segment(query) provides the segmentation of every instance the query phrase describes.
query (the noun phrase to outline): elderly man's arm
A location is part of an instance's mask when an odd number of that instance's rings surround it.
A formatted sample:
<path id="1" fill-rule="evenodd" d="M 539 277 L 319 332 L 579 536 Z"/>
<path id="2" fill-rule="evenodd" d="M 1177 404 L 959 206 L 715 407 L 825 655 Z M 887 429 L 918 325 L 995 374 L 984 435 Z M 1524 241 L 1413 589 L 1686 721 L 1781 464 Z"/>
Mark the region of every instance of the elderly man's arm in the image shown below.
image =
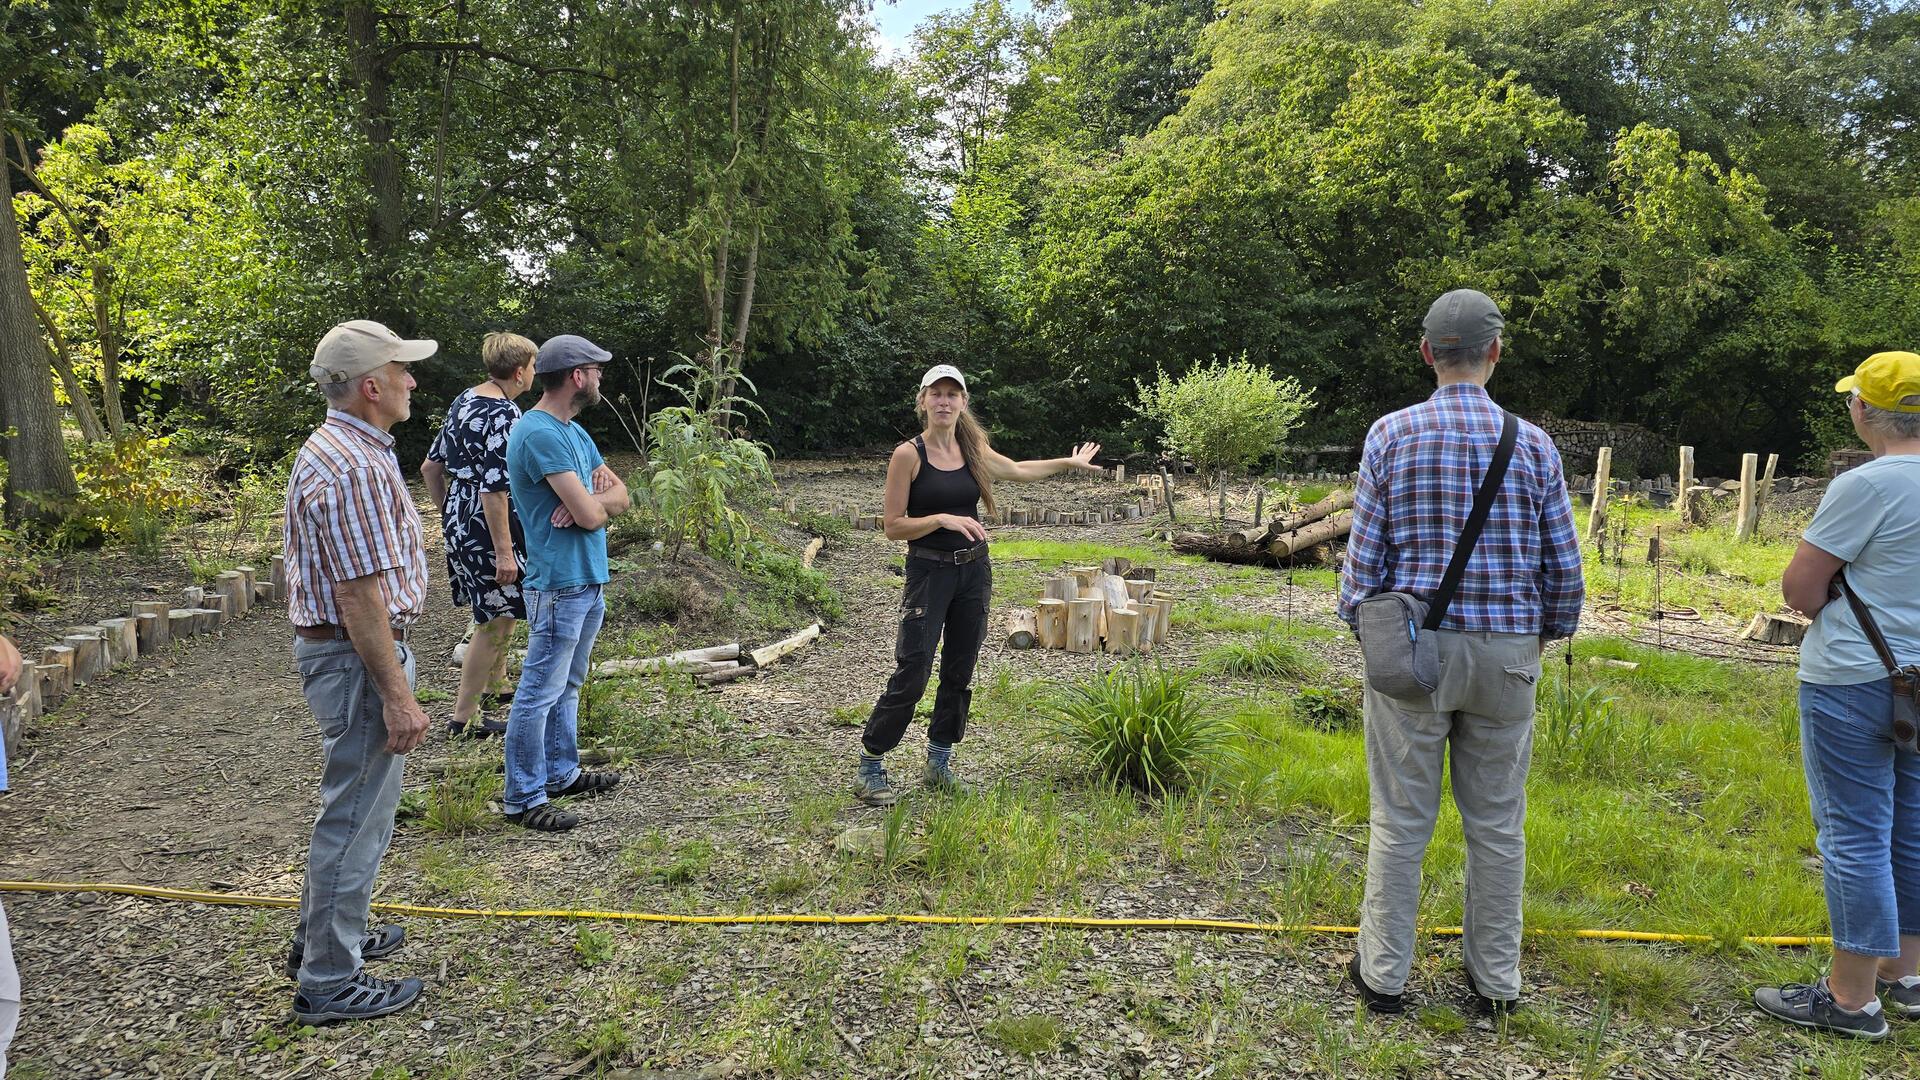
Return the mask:
<path id="1" fill-rule="evenodd" d="M 1541 637 L 1546 640 L 1572 637 L 1576 631 L 1584 599 L 1583 561 L 1562 468 L 1556 453 L 1541 501 L 1541 591 L 1544 613 Z"/>
<path id="2" fill-rule="evenodd" d="M 1355 493 L 1353 520 L 1340 582 L 1338 612 L 1340 618 L 1352 625 L 1356 617 L 1355 605 L 1385 588 L 1388 564 L 1388 510 L 1385 487 L 1387 442 L 1370 433 L 1363 451 Z"/>

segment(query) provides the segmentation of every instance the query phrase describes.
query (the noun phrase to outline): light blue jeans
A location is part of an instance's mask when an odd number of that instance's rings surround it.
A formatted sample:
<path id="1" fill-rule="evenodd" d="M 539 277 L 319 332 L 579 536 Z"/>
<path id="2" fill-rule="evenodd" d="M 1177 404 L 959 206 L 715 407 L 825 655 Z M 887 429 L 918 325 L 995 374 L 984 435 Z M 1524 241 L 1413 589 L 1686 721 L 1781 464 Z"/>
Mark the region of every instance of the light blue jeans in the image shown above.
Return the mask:
<path id="1" fill-rule="evenodd" d="M 525 589 L 529 645 L 511 707 L 505 741 L 505 796 L 502 803 L 508 813 L 520 813 L 548 802 L 550 793 L 567 787 L 580 773 L 578 746 L 578 698 L 588 672 L 592 648 L 605 615 L 602 585 L 586 585 L 551 591 Z"/>
<path id="2" fill-rule="evenodd" d="M 389 847 L 402 785 L 403 756 L 388 753 L 382 701 L 358 653 L 349 641 L 318 641 L 296 638 L 293 651 L 306 699 L 321 731 L 324 757 L 320 809 L 313 828 L 297 933 L 305 951 L 298 984 L 312 996 L 325 999 L 359 971 L 377 865 Z M 409 645 L 394 643 L 410 687 L 415 679 L 414 653 Z"/>
<path id="3" fill-rule="evenodd" d="M 1891 681 L 1883 679 L 1855 685 L 1800 684 L 1801 742 L 1812 813 L 1817 828 L 1831 932 L 1836 947 L 1863 956 L 1890 957 L 1900 955 L 1899 935 L 1920 935 L 1920 756 L 1897 748 L 1892 739 Z"/>

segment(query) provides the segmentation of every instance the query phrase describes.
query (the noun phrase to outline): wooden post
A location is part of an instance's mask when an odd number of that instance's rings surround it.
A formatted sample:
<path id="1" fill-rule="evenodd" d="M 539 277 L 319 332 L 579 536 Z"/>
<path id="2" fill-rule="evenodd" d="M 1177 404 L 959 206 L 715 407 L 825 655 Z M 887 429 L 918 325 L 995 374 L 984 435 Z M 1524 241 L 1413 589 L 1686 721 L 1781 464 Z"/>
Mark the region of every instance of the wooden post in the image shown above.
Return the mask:
<path id="1" fill-rule="evenodd" d="M 194 609 L 188 608 L 173 608 L 168 611 L 169 639 L 179 639 L 193 636 L 196 632 Z"/>
<path id="2" fill-rule="evenodd" d="M 244 602 L 239 593 L 244 583 L 243 575 L 233 569 L 217 574 L 213 592 L 226 598 L 226 613 L 229 618 L 237 619 L 245 614 Z"/>
<path id="3" fill-rule="evenodd" d="M 1744 541 L 1751 537 L 1755 520 L 1755 501 L 1756 476 L 1758 469 L 1758 455 L 1753 453 L 1743 454 L 1739 487 L 1739 493 L 1735 521 L 1735 541 Z"/>
<path id="4" fill-rule="evenodd" d="M 1067 629 L 1068 603 L 1061 599 L 1048 598 L 1037 602 L 1035 610 L 1036 626 L 1040 648 L 1048 649 L 1065 649 L 1068 640 Z"/>
<path id="5" fill-rule="evenodd" d="M 234 616 L 228 595 L 217 591 L 207 591 L 203 597 L 198 611 L 210 612 L 212 616 L 209 630 L 217 630 L 223 628 L 229 619 Z"/>
<path id="6" fill-rule="evenodd" d="M 1753 512 L 1754 522 L 1753 531 L 1757 532 L 1759 520 L 1770 497 L 1774 481 L 1779 455 L 1775 453 L 1768 456 L 1756 493 Z"/>
<path id="7" fill-rule="evenodd" d="M 1043 596 L 1048 599 L 1058 600 L 1063 602 L 1078 598 L 1078 584 L 1074 576 L 1063 574 L 1049 579 L 1045 582 Z"/>
<path id="8" fill-rule="evenodd" d="M 211 607 L 192 608 L 195 635 L 212 633 L 220 629 L 224 622 L 225 616 L 223 609 Z M 209 601 L 218 600 L 218 597 L 209 597 Z"/>
<path id="9" fill-rule="evenodd" d="M 1169 515 L 1170 522 L 1177 524 L 1177 516 L 1175 506 L 1175 492 L 1170 473 L 1163 469 L 1160 474 L 1165 500 Z"/>
<path id="10" fill-rule="evenodd" d="M 284 555 L 277 554 L 271 556 L 269 568 L 271 591 L 271 598 L 276 604 L 285 602 L 287 597 L 287 588 Z"/>
<path id="11" fill-rule="evenodd" d="M 1008 644 L 1015 649 L 1024 650 L 1033 647 L 1037 636 L 1037 620 L 1033 611 L 1024 609 L 1011 612 L 1008 617 Z"/>
<path id="12" fill-rule="evenodd" d="M 1126 466 L 1122 463 L 1115 466 L 1115 480 L 1117 483 L 1124 484 L 1126 480 Z"/>
<path id="13" fill-rule="evenodd" d="M 1137 646 L 1140 613 L 1133 607 L 1110 609 L 1107 614 L 1108 632 L 1105 643 L 1106 651 L 1113 653 L 1127 653 L 1135 651 Z"/>
<path id="14" fill-rule="evenodd" d="M 1067 636 L 1066 649 L 1078 653 L 1089 653 L 1094 652 L 1098 641 L 1098 615 L 1105 602 L 1096 598 L 1074 599 L 1068 603 Z"/>
<path id="15" fill-rule="evenodd" d="M 1137 606 L 1148 597 L 1154 587 L 1154 581 L 1142 579 L 1128 579 L 1126 583 L 1130 603 Z"/>
<path id="16" fill-rule="evenodd" d="M 73 673 L 75 685 L 86 685 L 106 666 L 104 633 L 99 626 L 70 628 L 62 643 L 74 651 Z"/>
<path id="17" fill-rule="evenodd" d="M 1680 516 L 1683 524 L 1695 524 L 1690 520 L 1691 508 L 1685 494 L 1694 486 L 1695 475 L 1694 450 L 1693 446 L 1680 446 L 1679 451 L 1679 459 L 1677 483 L 1677 498 L 1680 504 Z"/>
<path id="18" fill-rule="evenodd" d="M 236 572 L 240 574 L 242 579 L 242 614 L 249 614 L 253 608 L 256 594 L 257 571 L 254 567 L 242 565 L 235 568 Z"/>
<path id="19" fill-rule="evenodd" d="M 1601 447 L 1597 454 L 1595 480 L 1592 495 L 1592 502 L 1586 536 L 1589 541 L 1597 540 L 1606 528 L 1607 508 L 1610 492 L 1611 447 Z"/>
<path id="20" fill-rule="evenodd" d="M 136 601 L 131 606 L 131 613 L 138 621 L 142 616 L 151 615 L 155 618 L 137 624 L 142 635 L 139 642 L 141 655 L 146 655 L 167 644 L 170 637 L 168 622 L 169 603 L 163 601 Z"/>
<path id="21" fill-rule="evenodd" d="M 104 632 L 110 666 L 135 659 L 139 656 L 136 624 L 132 618 L 118 617 L 102 620 L 100 624 Z"/>
<path id="22" fill-rule="evenodd" d="M 58 664 L 43 664 L 33 665 L 33 676 L 39 683 L 43 709 L 50 709 L 58 705 L 71 690 L 70 670 Z"/>

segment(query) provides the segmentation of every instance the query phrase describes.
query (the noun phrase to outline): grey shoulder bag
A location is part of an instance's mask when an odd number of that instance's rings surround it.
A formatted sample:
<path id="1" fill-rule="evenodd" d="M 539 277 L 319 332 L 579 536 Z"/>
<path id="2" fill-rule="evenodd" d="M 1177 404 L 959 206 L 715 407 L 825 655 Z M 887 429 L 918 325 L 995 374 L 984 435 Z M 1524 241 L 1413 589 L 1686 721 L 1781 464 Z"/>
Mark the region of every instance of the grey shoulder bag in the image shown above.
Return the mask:
<path id="1" fill-rule="evenodd" d="M 1505 411 L 1499 444 L 1476 493 L 1475 502 L 1441 582 L 1430 602 L 1406 592 L 1383 592 L 1370 597 L 1355 606 L 1355 628 L 1360 639 L 1368 684 L 1372 689 L 1393 699 L 1412 700 L 1431 694 L 1439 684 L 1440 664 L 1433 632 L 1439 629 L 1461 580 L 1511 460 L 1517 438 L 1518 422 L 1514 415 Z"/>
<path id="2" fill-rule="evenodd" d="M 1920 665 L 1900 665 L 1883 634 L 1865 604 L 1850 586 L 1843 571 L 1838 578 L 1841 589 L 1863 630 L 1888 672 L 1892 689 L 1892 733 L 1895 743 L 1906 751 L 1920 753 Z"/>

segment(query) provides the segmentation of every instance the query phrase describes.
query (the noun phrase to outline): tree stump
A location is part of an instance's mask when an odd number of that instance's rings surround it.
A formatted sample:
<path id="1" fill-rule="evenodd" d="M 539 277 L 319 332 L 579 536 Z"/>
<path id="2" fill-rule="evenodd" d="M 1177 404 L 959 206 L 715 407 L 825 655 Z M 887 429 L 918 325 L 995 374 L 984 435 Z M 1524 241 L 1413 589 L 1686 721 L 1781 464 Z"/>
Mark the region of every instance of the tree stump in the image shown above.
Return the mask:
<path id="1" fill-rule="evenodd" d="M 1170 629 L 1170 621 L 1174 606 L 1174 599 L 1164 594 L 1152 594 L 1152 600 L 1158 610 L 1153 629 L 1154 643 L 1165 643 Z"/>
<path id="2" fill-rule="evenodd" d="M 1110 653 L 1131 653 L 1137 650 L 1140 612 L 1130 607 L 1110 609 L 1107 614 L 1108 634 L 1105 640 L 1106 651 Z"/>
<path id="3" fill-rule="evenodd" d="M 1036 627 L 1040 647 L 1046 649 L 1063 649 L 1067 647 L 1068 601 L 1057 598 L 1048 598 L 1038 602 L 1035 609 Z"/>
<path id="4" fill-rule="evenodd" d="M 194 613 L 195 609 L 187 608 L 175 608 L 168 611 L 169 634 L 170 639 L 181 639 L 192 636 L 197 632 Z"/>
<path id="5" fill-rule="evenodd" d="M 135 659 L 139 656 L 137 625 L 133 619 L 124 616 L 102 620 L 100 624 L 106 644 L 107 664 L 112 666 Z"/>
<path id="6" fill-rule="evenodd" d="M 1742 639 L 1753 640 L 1775 645 L 1800 645 L 1811 621 L 1793 613 L 1758 613 L 1741 635 Z"/>
<path id="7" fill-rule="evenodd" d="M 166 601 L 136 601 L 131 605 L 131 610 L 136 619 L 147 614 L 155 617 L 150 624 L 143 623 L 141 628 L 151 637 L 141 637 L 140 648 L 142 654 L 148 654 L 167 644 L 170 639 L 169 611 L 171 607 Z"/>
<path id="8" fill-rule="evenodd" d="M 1074 599 L 1068 603 L 1067 634 L 1066 649 L 1071 652 L 1082 653 L 1094 653 L 1099 641 L 1099 614 L 1104 608 L 1104 602 L 1098 598 Z"/>

